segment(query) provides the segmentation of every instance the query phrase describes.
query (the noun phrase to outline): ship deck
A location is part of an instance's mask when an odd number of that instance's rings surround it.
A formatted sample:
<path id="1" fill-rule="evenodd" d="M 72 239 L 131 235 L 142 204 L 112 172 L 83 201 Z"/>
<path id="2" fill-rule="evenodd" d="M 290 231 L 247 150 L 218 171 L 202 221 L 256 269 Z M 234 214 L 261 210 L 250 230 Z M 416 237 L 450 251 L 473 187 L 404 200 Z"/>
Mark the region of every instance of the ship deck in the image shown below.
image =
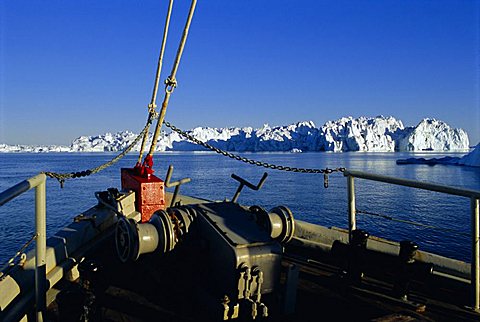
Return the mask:
<path id="1" fill-rule="evenodd" d="M 264 298 L 269 308 L 269 321 L 457 321 L 478 321 L 479 315 L 462 307 L 463 298 L 456 293 L 456 303 L 452 301 L 452 297 L 442 299 L 428 294 L 438 294 L 437 290 L 432 289 L 422 293 L 414 289 L 410 298 L 415 302 L 406 302 L 388 295 L 392 285 L 366 276 L 360 285 L 352 286 L 344 282 L 341 276 L 339 267 L 301 256 L 290 257 L 287 253 L 283 266 L 296 265 L 299 269 L 299 274 L 295 311 L 290 314 L 280 314 L 280 299 L 271 297 Z M 192 277 L 190 266 L 195 259 L 190 259 L 182 263 L 165 258 L 159 259 L 154 256 L 144 256 L 137 261 L 124 264 L 119 262 L 115 255 L 113 241 L 109 240 L 93 253 L 87 256 L 86 260 L 93 260 L 99 267 L 98 274 L 94 279 L 96 294 L 94 307 L 96 312 L 94 320 L 103 321 L 188 321 L 211 320 L 210 316 L 204 315 L 201 303 L 197 300 L 203 291 L 199 289 L 201 274 Z M 61 315 L 57 300 L 49 306 L 49 319 L 65 321 L 65 315 Z M 57 288 L 76 288 L 75 283 L 63 281 Z M 71 317 L 75 316 L 75 308 L 69 307 L 62 313 Z M 240 317 L 239 321 L 250 320 Z M 267 320 L 262 317 L 256 320 Z"/>

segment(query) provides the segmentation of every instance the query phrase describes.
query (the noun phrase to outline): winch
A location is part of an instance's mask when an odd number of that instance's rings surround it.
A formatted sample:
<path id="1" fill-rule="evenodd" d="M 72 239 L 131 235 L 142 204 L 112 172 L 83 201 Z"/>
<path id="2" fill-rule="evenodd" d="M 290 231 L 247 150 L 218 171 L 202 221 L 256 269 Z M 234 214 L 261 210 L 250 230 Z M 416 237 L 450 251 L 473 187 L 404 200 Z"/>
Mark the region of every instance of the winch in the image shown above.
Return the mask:
<path id="1" fill-rule="evenodd" d="M 214 202 L 174 207 L 155 212 L 148 222 L 141 222 L 126 216 L 121 216 L 117 225 L 115 240 L 118 257 L 123 262 L 137 259 L 143 254 L 149 253 L 158 254 L 160 266 L 163 255 L 175 256 L 176 248 L 182 247 L 182 256 L 196 259 L 194 265 L 184 269 L 190 270 L 192 275 L 200 274 L 202 286 L 207 292 L 202 300 L 210 310 L 212 317 L 226 320 L 238 317 L 246 311 L 253 319 L 257 316 L 268 316 L 268 309 L 266 304 L 262 302 L 262 295 L 281 291 L 279 287 L 283 250 L 282 243 L 292 240 L 295 225 L 293 215 L 287 207 L 282 206 L 276 207 L 268 212 L 259 206 L 245 207 L 233 202 Z"/>

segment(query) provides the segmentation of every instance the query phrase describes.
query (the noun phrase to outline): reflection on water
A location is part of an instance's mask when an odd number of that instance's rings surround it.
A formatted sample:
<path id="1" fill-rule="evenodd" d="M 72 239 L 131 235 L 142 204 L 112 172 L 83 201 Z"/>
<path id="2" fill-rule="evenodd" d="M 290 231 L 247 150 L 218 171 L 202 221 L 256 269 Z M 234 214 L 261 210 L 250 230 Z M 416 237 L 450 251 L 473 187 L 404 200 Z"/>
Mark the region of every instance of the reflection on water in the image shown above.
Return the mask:
<path id="1" fill-rule="evenodd" d="M 235 192 L 238 183 L 229 177 L 234 173 L 254 183 L 258 182 L 264 172 L 268 171 L 269 175 L 263 188 L 257 192 L 244 189 L 238 201 L 245 204 L 257 204 L 269 209 L 281 204 L 290 207 L 296 218 L 328 226 L 347 227 L 346 180 L 341 174 L 333 174 L 330 178 L 330 187 L 324 190 L 322 175 L 283 172 L 250 166 L 215 154 L 214 153 L 164 153 L 156 156 L 157 175 L 163 178 L 169 164 L 175 165 L 174 178 L 192 177 L 192 182 L 181 187 L 181 193 L 216 200 L 231 198 Z M 388 215 L 400 219 L 450 229 L 460 233 L 409 225 L 367 215 L 358 215 L 358 227 L 369 231 L 371 235 L 397 240 L 409 239 L 418 242 L 421 248 L 447 256 L 470 261 L 470 212 L 468 199 L 454 196 L 356 179 L 357 209 Z M 480 169 L 440 165 L 396 165 L 395 160 L 399 158 L 418 157 L 438 157 L 443 155 L 428 153 L 261 153 L 245 154 L 245 156 L 259 160 L 282 165 L 308 168 L 343 167 L 386 175 L 480 190 Z M 71 221 L 72 217 L 96 203 L 93 192 L 120 186 L 120 167 L 133 167 L 137 155 L 129 155 L 118 164 L 97 175 L 67 182 L 63 190 L 55 180 L 49 180 L 47 187 L 47 228 L 49 235 Z M 69 172 L 91 168 L 112 158 L 113 154 L 0 154 L 0 191 L 41 171 Z M 0 208 L 0 262 L 11 256 L 33 231 L 33 191 Z M 448 154 L 456 157 L 460 154 Z"/>

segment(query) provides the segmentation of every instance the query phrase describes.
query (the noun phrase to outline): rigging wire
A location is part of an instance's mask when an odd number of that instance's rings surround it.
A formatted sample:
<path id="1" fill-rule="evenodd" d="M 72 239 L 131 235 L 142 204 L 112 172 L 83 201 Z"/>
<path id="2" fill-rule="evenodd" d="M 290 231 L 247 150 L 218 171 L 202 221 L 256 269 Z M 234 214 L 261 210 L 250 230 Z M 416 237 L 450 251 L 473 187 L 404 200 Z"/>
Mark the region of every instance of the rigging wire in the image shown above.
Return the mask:
<path id="1" fill-rule="evenodd" d="M 470 234 L 466 233 L 453 229 L 446 228 L 430 225 L 417 222 L 408 220 L 400 219 L 388 215 L 362 210 L 355 209 L 357 214 L 362 214 L 376 217 L 384 219 L 393 221 L 421 227 L 430 229 L 439 230 L 447 232 L 451 232 L 459 235 L 470 236 Z"/>
<path id="2" fill-rule="evenodd" d="M 158 139 L 160 133 L 160 129 L 164 119 L 170 96 L 177 84 L 175 77 L 179 67 L 180 62 L 188 35 L 189 30 L 195 9 L 197 0 L 193 0 L 189 12 L 187 20 L 172 69 L 170 76 L 165 80 L 165 95 L 160 114 L 156 114 L 156 99 L 158 91 L 158 85 L 162 67 L 165 48 L 173 4 L 173 0 L 170 1 L 166 19 L 161 50 L 159 56 L 155 81 L 151 102 L 149 105 L 149 115 L 145 126 L 141 132 L 127 148 L 114 158 L 108 162 L 92 169 L 69 173 L 44 172 L 48 177 L 55 178 L 60 182 L 62 188 L 66 179 L 84 177 L 101 171 L 117 162 L 132 150 L 141 138 L 142 140 L 137 166 L 140 166 L 141 161 L 148 136 L 150 125 L 156 118 L 159 118 L 151 144 L 149 153 L 145 159 L 145 163 L 150 167 L 154 164 L 152 159 Z"/>
<path id="3" fill-rule="evenodd" d="M 151 144 L 149 152 L 146 158 L 151 159 L 155 151 L 157 142 L 159 137 L 161 128 L 164 120 L 170 97 L 173 91 L 177 86 L 176 76 L 179 66 L 180 62 L 186 42 L 188 36 L 189 30 L 195 9 L 197 0 L 192 0 L 191 6 L 189 12 L 180 43 L 178 48 L 177 53 L 172 69 L 170 76 L 166 79 L 165 84 L 165 94 L 164 98 L 157 123 Z"/>
<path id="4" fill-rule="evenodd" d="M 153 120 L 153 117 L 156 113 L 156 102 L 157 96 L 160 77 L 162 68 L 163 60 L 168 33 L 171 15 L 173 4 L 173 0 L 170 0 L 165 23 L 163 37 L 158 62 L 156 74 L 151 100 L 148 106 L 148 110 L 149 114 L 147 120 L 147 129 L 145 134 L 143 137 L 137 163 L 139 165 L 142 161 L 143 155 L 146 143 L 149 133 L 149 127 Z"/>
<path id="5" fill-rule="evenodd" d="M 108 162 L 97 167 L 88 170 L 68 173 L 43 172 L 49 177 L 58 179 L 62 188 L 66 179 L 84 177 L 101 171 L 117 162 L 133 149 L 140 139 L 142 140 L 137 166 L 141 166 L 140 164 L 142 159 L 151 123 L 157 118 L 157 123 L 148 154 L 145 158 L 144 165 L 150 168 L 149 171 L 154 172 L 151 168 L 153 164 L 153 155 L 155 151 L 161 128 L 163 124 L 197 144 L 201 145 L 215 152 L 239 161 L 254 165 L 277 170 L 307 173 L 320 173 L 324 174 L 324 187 L 328 188 L 328 175 L 334 172 L 343 172 L 345 168 L 325 169 L 311 169 L 291 167 L 271 164 L 250 159 L 221 150 L 197 139 L 187 133 L 177 128 L 164 120 L 170 97 L 173 91 L 177 86 L 176 76 L 184 50 L 196 6 L 197 0 L 192 0 L 191 6 L 189 12 L 177 53 L 170 75 L 165 81 L 165 95 L 159 115 L 156 111 L 156 99 L 158 91 L 158 87 L 163 61 L 165 46 L 167 39 L 172 8 L 174 0 L 170 0 L 169 6 L 166 19 L 161 50 L 159 56 L 155 81 L 151 101 L 149 105 L 149 115 L 145 126 L 141 132 L 125 150 Z"/>
<path id="6" fill-rule="evenodd" d="M 26 260 L 26 256 L 25 256 L 24 252 L 32 242 L 36 240 L 38 236 L 37 234 L 33 234 L 15 254 L 15 255 L 6 262 L 0 269 L 0 282 L 2 279 L 6 274 L 7 269 L 15 265 L 14 262 L 17 257 L 21 257 L 20 261 L 23 262 Z"/>

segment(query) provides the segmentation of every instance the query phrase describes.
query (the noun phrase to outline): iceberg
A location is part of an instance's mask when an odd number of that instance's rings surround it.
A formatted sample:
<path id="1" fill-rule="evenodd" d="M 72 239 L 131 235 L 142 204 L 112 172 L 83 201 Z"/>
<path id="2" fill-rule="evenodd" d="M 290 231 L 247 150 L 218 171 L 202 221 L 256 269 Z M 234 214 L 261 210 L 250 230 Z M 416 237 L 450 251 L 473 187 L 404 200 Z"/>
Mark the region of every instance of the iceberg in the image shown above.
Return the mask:
<path id="1" fill-rule="evenodd" d="M 38 145 L 34 146 L 28 145 L 16 145 L 0 144 L 0 153 L 35 153 L 58 152 L 72 152 L 70 147 L 66 146 L 56 145 Z"/>
<path id="2" fill-rule="evenodd" d="M 469 146 L 469 141 L 466 132 L 462 129 L 453 129 L 448 125 L 445 122 L 434 119 L 423 119 L 417 126 L 404 129 L 397 140 L 397 150 L 402 151 L 449 151 L 468 150 Z"/>
<path id="3" fill-rule="evenodd" d="M 338 120 L 325 123 L 321 128 L 320 133 L 318 150 L 339 152 L 340 151 L 355 151 L 376 152 L 395 151 L 396 146 L 395 141 L 396 133 L 404 129 L 403 123 L 392 117 L 378 116 L 374 118 L 359 117 L 361 118 L 344 117 Z"/>
<path id="4" fill-rule="evenodd" d="M 473 151 L 462 157 L 452 157 L 448 156 L 441 158 L 433 158 L 429 159 L 421 158 L 416 158 L 400 159 L 395 162 L 398 164 L 421 164 L 434 165 L 438 164 L 453 165 L 457 165 L 475 167 L 480 167 L 480 142 L 474 149 Z"/>
<path id="5" fill-rule="evenodd" d="M 374 117 L 344 117 L 334 121 L 329 121 L 317 129 L 313 121 L 303 121 L 284 126 L 272 126 L 265 124 L 257 129 L 250 127 L 227 127 L 223 128 L 199 127 L 186 131 L 190 135 L 201 141 L 223 150 L 239 152 L 273 152 L 277 151 L 286 152 L 293 151 L 298 152 L 325 151 L 342 152 L 353 151 L 376 152 L 411 151 L 452 151 L 463 150 L 468 151 L 469 143 L 467 133 L 461 129 L 454 129 L 444 122 L 433 119 L 424 119 L 415 126 L 405 128 L 401 121 L 391 116 L 378 116 Z M 33 146 L 0 144 L 0 152 L 115 152 L 123 150 L 135 140 L 137 134 L 130 131 L 115 132 L 92 136 L 82 136 L 75 139 L 70 146 Z M 162 131 L 157 144 L 157 151 L 194 151 L 205 149 L 189 141 L 174 131 L 169 133 Z M 140 143 L 134 147 L 132 151 L 139 151 Z"/>

